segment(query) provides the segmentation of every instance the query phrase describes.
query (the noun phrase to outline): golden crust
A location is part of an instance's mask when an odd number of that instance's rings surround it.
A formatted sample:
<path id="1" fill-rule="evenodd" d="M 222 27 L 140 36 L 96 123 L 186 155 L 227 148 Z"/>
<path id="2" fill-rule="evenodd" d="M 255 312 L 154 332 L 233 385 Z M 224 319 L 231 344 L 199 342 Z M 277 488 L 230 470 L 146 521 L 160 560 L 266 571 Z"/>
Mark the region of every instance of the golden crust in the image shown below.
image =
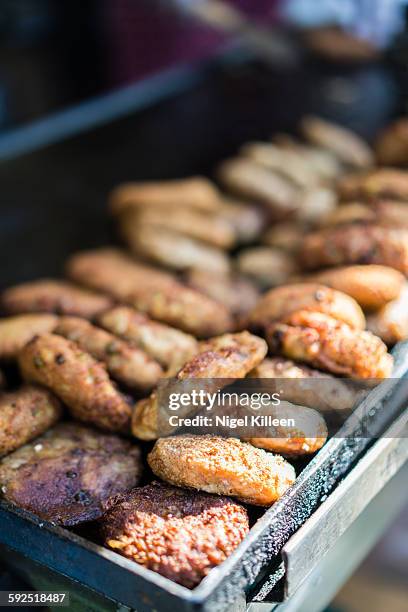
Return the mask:
<path id="1" fill-rule="evenodd" d="M 315 269 L 327 266 L 336 266 L 348 264 L 375 264 L 388 266 L 408 275 L 408 230 L 367 225 L 347 225 L 312 233 L 305 237 L 299 255 L 299 260 L 305 269 Z"/>
<path id="2" fill-rule="evenodd" d="M 0 457 L 13 451 L 42 434 L 59 420 L 62 414 L 62 407 L 60 401 L 47 390 L 33 385 L 25 385 L 16 391 L 0 394 Z"/>
<path id="3" fill-rule="evenodd" d="M 94 424 L 104 430 L 127 432 L 130 424 L 131 408 L 126 398 L 117 390 L 107 374 L 105 367 L 88 354 L 84 352 L 74 343 L 62 337 L 52 334 L 45 334 L 35 338 L 24 347 L 20 353 L 18 360 L 21 372 L 25 380 L 38 383 L 48 388 L 56 394 L 67 405 L 75 419 Z"/>
<path id="4" fill-rule="evenodd" d="M 400 341 L 408 339 L 408 285 L 405 285 L 400 294 L 396 299 L 388 303 L 377 311 L 370 314 L 367 318 L 367 328 L 373 333 L 379 336 L 386 344 L 391 346 Z"/>
<path id="5" fill-rule="evenodd" d="M 106 545 L 124 556 L 189 588 L 193 588 L 213 568 L 225 560 L 233 551 L 249 531 L 248 518 L 246 510 L 228 498 L 188 491 L 161 483 L 155 482 L 144 487 L 135 489 L 127 495 L 121 497 L 112 509 L 104 516 L 101 526 Z"/>
<path id="6" fill-rule="evenodd" d="M 58 319 L 54 314 L 26 314 L 0 319 L 0 360 L 14 360 L 22 347 L 35 336 L 44 333 L 53 331 L 57 323 Z"/>
<path id="7" fill-rule="evenodd" d="M 109 205 L 111 213 L 119 213 L 128 207 L 178 206 L 182 205 L 206 211 L 215 211 L 218 207 L 220 195 L 215 185 L 205 177 L 197 176 L 184 179 L 161 181 L 125 183 L 115 188 L 110 196 Z"/>
<path id="8" fill-rule="evenodd" d="M 338 191 L 341 199 L 345 201 L 365 201 L 369 202 L 381 199 L 399 200 L 408 201 L 408 173 L 402 170 L 390 168 L 379 168 L 368 172 L 348 175 L 342 178 L 338 184 Z"/>
<path id="9" fill-rule="evenodd" d="M 255 328 L 264 327 L 269 323 L 280 320 L 289 314 L 298 310 L 309 310 L 324 313 L 344 322 L 357 329 L 365 329 L 365 317 L 360 307 L 355 300 L 346 294 L 317 283 L 296 283 L 273 289 L 265 294 L 249 316 L 250 325 Z"/>
<path id="10" fill-rule="evenodd" d="M 400 118 L 393 122 L 382 131 L 376 141 L 375 148 L 378 164 L 388 166 L 408 166 L 408 120 L 405 118 Z"/>
<path id="11" fill-rule="evenodd" d="M 143 391 L 148 391 L 155 387 L 164 373 L 160 365 L 140 349 L 130 345 L 112 334 L 93 325 L 87 321 L 76 317 L 61 317 L 54 333 L 62 336 L 74 342 L 84 351 L 88 352 L 97 360 L 105 363 L 108 371 L 113 378 L 130 388 L 139 389 Z"/>
<path id="12" fill-rule="evenodd" d="M 402 202 L 387 200 L 380 200 L 375 202 L 366 204 L 358 203 L 348 203 L 338 207 L 331 213 L 323 218 L 320 224 L 323 227 L 342 225 L 349 223 L 370 223 L 385 227 L 408 228 L 408 207 L 406 203 Z"/>
<path id="13" fill-rule="evenodd" d="M 7 289 L 3 293 L 0 301 L 2 310 L 9 314 L 44 312 L 80 316 L 86 318 L 92 318 L 112 305 L 111 298 L 76 286 L 66 281 L 46 279 L 24 283 Z"/>
<path id="14" fill-rule="evenodd" d="M 355 329 L 329 316 L 318 312 L 300 311 L 288 316 L 284 322 L 270 325 L 267 331 L 267 336 L 269 347 L 272 353 L 280 353 L 289 358 L 310 364 L 315 367 L 337 374 L 359 379 L 381 379 L 391 376 L 393 364 L 393 359 L 382 340 L 369 332 Z"/>
<path id="15" fill-rule="evenodd" d="M 280 498 L 294 482 L 296 477 L 293 467 L 281 457 L 269 453 L 233 438 L 223 438 L 215 436 L 190 436 L 184 436 L 163 438 L 157 441 L 148 458 L 148 462 L 155 475 L 172 484 L 218 494 L 236 497 L 246 503 L 263 506 L 269 506 Z"/>
<path id="16" fill-rule="evenodd" d="M 298 266 L 295 259 L 289 254 L 281 250 L 270 247 L 263 246 L 247 248 L 239 253 L 236 261 L 238 269 L 240 273 L 249 277 L 262 288 L 268 288 L 283 284 L 293 275 L 298 271 Z"/>

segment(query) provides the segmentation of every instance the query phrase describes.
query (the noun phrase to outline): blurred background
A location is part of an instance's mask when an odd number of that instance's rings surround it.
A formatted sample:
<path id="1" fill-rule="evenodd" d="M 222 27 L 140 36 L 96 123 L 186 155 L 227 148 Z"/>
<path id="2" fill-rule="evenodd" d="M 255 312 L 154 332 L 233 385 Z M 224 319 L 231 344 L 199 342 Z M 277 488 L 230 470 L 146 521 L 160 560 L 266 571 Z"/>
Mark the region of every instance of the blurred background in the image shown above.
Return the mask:
<path id="1" fill-rule="evenodd" d="M 349 126 L 369 139 L 393 116 L 408 111 L 408 3 L 403 0 L 233 0 L 223 2 L 200 0 L 1 0 L 0 5 L 0 148 L 5 158 L 15 131 L 98 99 L 102 103 L 101 120 L 115 113 L 116 97 L 110 98 L 104 107 L 105 96 L 145 82 L 163 72 L 189 66 L 193 74 L 202 63 L 227 54 L 231 58 L 247 55 L 262 64 L 262 79 L 272 83 L 273 111 L 269 102 L 272 91 L 254 100 L 252 86 L 233 89 L 249 100 L 252 116 L 258 107 L 264 118 L 271 111 L 271 123 L 264 121 L 258 131 L 267 134 L 274 128 L 288 129 L 279 122 L 285 119 L 286 107 L 295 107 L 300 114 L 303 104 L 318 102 L 320 113 Z M 331 608 L 343 612 L 379 611 L 398 612 L 408 609 L 408 514 L 406 510 L 366 561 L 337 596 Z M 41 122 L 30 148 L 46 144 L 50 134 Z M 294 100 L 288 82 L 305 83 L 305 99 Z M 72 135 L 85 128 L 80 115 L 70 116 Z M 256 119 L 253 123 L 240 122 L 244 137 L 252 136 Z M 237 143 L 232 137 L 226 148 L 234 148 Z M 200 104 L 210 104 L 206 98 L 201 96 Z M 191 109 L 181 109 L 188 119 Z M 235 140 L 243 142 L 243 136 L 237 135 Z M 244 61 L 239 70 L 246 72 Z M 128 111 L 133 107 L 130 96 Z"/>

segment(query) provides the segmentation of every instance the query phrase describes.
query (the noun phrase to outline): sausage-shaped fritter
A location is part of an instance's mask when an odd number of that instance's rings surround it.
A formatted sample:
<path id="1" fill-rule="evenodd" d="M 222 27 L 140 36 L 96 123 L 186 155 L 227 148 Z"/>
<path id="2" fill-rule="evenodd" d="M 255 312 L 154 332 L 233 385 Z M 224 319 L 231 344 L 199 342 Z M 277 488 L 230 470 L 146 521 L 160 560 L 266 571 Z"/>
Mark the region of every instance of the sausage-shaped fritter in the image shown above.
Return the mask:
<path id="1" fill-rule="evenodd" d="M 262 207 L 235 199 L 223 197 L 217 214 L 231 224 L 234 229 L 236 240 L 239 244 L 243 244 L 252 243 L 260 234 L 266 222 L 266 214 Z"/>
<path id="2" fill-rule="evenodd" d="M 299 223 L 313 225 L 317 223 L 322 217 L 326 216 L 336 210 L 338 199 L 335 191 L 326 187 L 315 187 L 301 192 L 298 197 L 298 207 L 294 218 Z"/>
<path id="3" fill-rule="evenodd" d="M 121 229 L 121 234 L 128 247 L 136 255 L 173 270 L 183 270 L 191 268 L 200 268 L 222 273 L 227 273 L 230 267 L 228 257 L 225 252 L 220 249 L 189 237 L 179 232 L 149 224 L 133 226 L 125 222 Z"/>
<path id="4" fill-rule="evenodd" d="M 281 133 L 274 136 L 273 141 L 280 147 L 286 150 L 295 152 L 308 162 L 318 174 L 324 183 L 330 183 L 344 173 L 344 166 L 336 155 L 331 151 L 326 148 L 303 143 L 286 134 Z"/>
<path id="5" fill-rule="evenodd" d="M 277 321 L 298 310 L 307 310 L 324 313 L 357 329 L 365 329 L 365 317 L 360 307 L 355 300 L 346 294 L 317 283 L 297 283 L 276 288 L 268 292 L 263 296 L 249 316 L 250 325 L 255 328 L 262 328 L 273 321 Z"/>
<path id="6" fill-rule="evenodd" d="M 267 346 L 264 340 L 245 331 L 237 334 L 227 334 L 212 339 L 201 344 L 198 354 L 188 361 L 178 373 L 175 379 L 182 380 L 200 378 L 209 380 L 214 379 L 214 385 L 218 390 L 222 383 L 220 379 L 224 379 L 227 385 L 229 379 L 242 378 L 262 361 L 267 352 Z M 158 438 L 158 417 L 160 406 L 160 400 L 157 393 L 153 392 L 150 397 L 137 402 L 132 417 L 132 432 L 134 436 L 144 440 L 152 440 Z"/>
<path id="7" fill-rule="evenodd" d="M 241 157 L 224 161 L 219 168 L 218 174 L 220 180 L 225 187 L 238 197 L 248 198 L 264 205 L 277 218 L 284 216 L 296 210 L 297 206 L 296 200 L 298 195 L 298 188 L 282 176 L 264 167 L 249 159 Z"/>
<path id="8" fill-rule="evenodd" d="M 324 270 L 315 274 L 308 279 L 328 286 L 347 294 L 356 300 L 363 309 L 371 310 L 375 310 L 398 297 L 405 283 L 405 277 L 398 271 L 390 267 L 372 264 L 374 265 L 362 265 L 348 266 Z"/>
<path id="9" fill-rule="evenodd" d="M 186 435 L 159 439 L 148 456 L 148 463 L 155 475 L 173 485 L 201 490 L 210 493 L 235 497 L 246 503 L 263 506 L 269 506 L 278 500 L 294 482 L 296 477 L 294 468 L 279 455 L 274 455 L 237 439 L 206 435 L 202 436 Z"/>
<path id="10" fill-rule="evenodd" d="M 129 207 L 178 206 L 182 205 L 197 209 L 208 211 L 213 211 L 217 209 L 219 203 L 220 195 L 215 185 L 205 177 L 196 176 L 184 179 L 161 181 L 124 183 L 115 188 L 110 197 L 110 211 L 116 214 Z"/>
<path id="11" fill-rule="evenodd" d="M 222 304 L 235 316 L 239 319 L 247 314 L 255 305 L 259 298 L 259 292 L 254 284 L 249 280 L 242 276 L 227 276 L 216 274 L 203 270 L 194 269 L 187 272 L 186 279 L 188 285 Z"/>
<path id="12" fill-rule="evenodd" d="M 60 336 L 52 334 L 45 334 L 35 338 L 26 345 L 19 354 L 18 361 L 22 375 L 25 380 L 43 385 L 55 393 L 68 407 L 74 418 L 90 423 L 108 431 L 127 432 L 129 429 L 131 409 L 127 399 L 118 391 L 109 377 L 104 365 L 98 362 L 90 355 L 80 349 L 78 345 Z"/>
<path id="13" fill-rule="evenodd" d="M 74 342 L 84 351 L 89 352 L 96 360 L 104 362 L 110 375 L 116 380 L 131 388 L 148 391 L 157 385 L 160 378 L 164 375 L 163 370 L 158 362 L 154 360 L 145 352 L 127 343 L 111 333 L 97 327 L 85 320 L 75 317 L 61 317 L 54 332 Z"/>
<path id="14" fill-rule="evenodd" d="M 66 423 L 59 425 L 31 443 L 14 452 L 0 462 L 0 489 L 6 500 L 37 515 L 43 519 L 69 527 L 100 518 L 104 512 L 107 501 L 112 496 L 127 492 L 138 484 L 142 470 L 141 454 L 138 447 L 123 439 L 114 435 L 106 435 L 77 424 Z"/>
<path id="15" fill-rule="evenodd" d="M 262 412 L 274 419 L 281 420 L 286 418 L 288 422 L 295 419 L 295 426 L 285 425 L 281 425 L 266 428 L 265 437 L 251 437 L 246 440 L 257 447 L 276 453 L 295 457 L 307 455 L 315 453 L 325 444 L 328 434 L 327 427 L 324 418 L 316 410 L 300 405 L 296 405 L 282 400 L 278 406 L 270 406 Z"/>
<path id="16" fill-rule="evenodd" d="M 103 290 L 157 320 L 181 329 L 198 337 L 210 337 L 233 329 L 233 320 L 228 310 L 221 305 L 197 292 L 178 283 L 172 275 L 138 263 L 119 251 L 112 249 L 103 249 L 76 254 L 69 260 L 67 270 L 69 276 L 81 283 L 97 289 Z"/>
<path id="17" fill-rule="evenodd" d="M 62 407 L 60 401 L 47 390 L 33 385 L 25 385 L 16 391 L 0 394 L 0 457 L 13 451 L 42 434 L 59 420 L 62 414 Z"/>
<path id="18" fill-rule="evenodd" d="M 340 180 L 338 184 L 338 191 L 341 199 L 345 201 L 353 201 L 374 202 L 380 199 L 384 199 L 408 201 L 408 174 L 406 171 L 390 168 L 379 168 L 368 172 L 347 175 Z"/>
<path id="19" fill-rule="evenodd" d="M 398 119 L 393 122 L 382 131 L 378 137 L 375 146 L 376 157 L 379 165 L 407 167 L 408 163 L 408 119 L 404 117 Z"/>
<path id="20" fill-rule="evenodd" d="M 385 227 L 408 228 L 408 207 L 406 203 L 387 200 L 378 200 L 380 201 L 368 204 L 358 203 L 348 203 L 338 207 L 331 213 L 321 218 L 320 227 L 328 227 L 342 225 L 350 223 L 369 223 Z"/>
<path id="21" fill-rule="evenodd" d="M 118 221 L 121 234 L 128 240 L 129 244 L 138 243 L 141 227 L 150 226 L 174 231 L 189 237 L 222 249 L 230 249 L 235 245 L 237 236 L 233 226 L 224 216 L 194 209 L 184 206 L 173 206 L 170 215 L 168 207 L 146 207 L 124 211 L 120 216 Z"/>
<path id="22" fill-rule="evenodd" d="M 224 561 L 235 549 L 249 531 L 248 517 L 245 508 L 225 497 L 218 497 L 204 493 L 191 492 L 159 482 L 154 482 L 144 487 L 137 488 L 120 498 L 114 506 L 102 519 L 101 529 L 106 546 L 134 561 L 188 588 L 193 588 L 208 574 L 211 569 Z"/>
<path id="23" fill-rule="evenodd" d="M 274 354 L 281 354 L 288 358 L 308 363 L 313 366 L 336 374 L 358 379 L 383 379 L 391 376 L 393 364 L 393 359 L 381 339 L 369 332 L 355 329 L 325 314 L 319 312 L 299 311 L 287 317 L 286 322 L 271 324 L 267 330 L 267 338 L 270 351 Z"/>
<path id="24" fill-rule="evenodd" d="M 297 223 L 282 222 L 273 225 L 262 235 L 261 242 L 266 246 L 281 250 L 289 254 L 296 255 L 306 231 L 302 225 Z"/>
<path id="25" fill-rule="evenodd" d="M 281 250 L 269 247 L 264 247 L 260 246 L 246 249 L 240 252 L 237 257 L 237 267 L 240 273 L 249 277 L 261 288 L 270 288 L 287 282 L 289 278 L 298 272 L 298 268 L 297 263 L 293 256 Z"/>
<path id="26" fill-rule="evenodd" d="M 367 320 L 367 328 L 373 333 L 379 336 L 386 344 L 391 346 L 400 341 L 408 339 L 408 284 L 402 290 L 398 297 L 381 308 L 379 310 L 368 315 Z"/>
<path id="27" fill-rule="evenodd" d="M 175 373 L 198 351 L 198 342 L 194 337 L 182 331 L 152 320 L 143 314 L 128 306 L 118 306 L 103 313 L 98 320 L 99 324 L 113 334 L 122 338 L 133 345 L 138 347 L 160 363 L 165 368 Z"/>
<path id="28" fill-rule="evenodd" d="M 314 145 L 327 149 L 336 155 L 345 164 L 359 168 L 365 168 L 373 165 L 374 160 L 372 151 L 369 147 L 357 134 L 346 128 L 332 123 L 314 116 L 308 116 L 303 119 L 301 125 L 302 131 L 307 140 Z"/>
<path id="29" fill-rule="evenodd" d="M 26 314 L 0 319 L 0 360 L 9 361 L 15 359 L 22 347 L 35 336 L 43 333 L 52 332 L 56 325 L 58 320 L 57 316 L 50 314 L 41 313 L 37 314 Z"/>
<path id="30" fill-rule="evenodd" d="M 66 281 L 48 279 L 44 279 L 25 283 L 6 289 L 0 299 L 0 308 L 8 314 L 13 314 L 43 312 L 79 316 L 90 319 L 112 306 L 112 299 L 108 296 L 99 294 L 76 286 Z"/>
<path id="31" fill-rule="evenodd" d="M 260 380 L 260 385 L 264 385 L 269 393 L 279 392 L 282 399 L 297 405 L 304 405 L 320 411 L 332 411 L 351 410 L 363 394 L 347 381 L 288 359 L 280 357 L 271 357 L 266 359 L 256 367 L 247 376 L 251 378 L 256 378 Z"/>
<path id="32" fill-rule="evenodd" d="M 336 266 L 350 264 L 377 264 L 391 267 L 408 276 L 408 229 L 389 228 L 372 225 L 347 225 L 324 230 L 307 235 L 303 241 L 299 256 L 300 263 L 306 269 L 315 269 L 327 266 Z"/>

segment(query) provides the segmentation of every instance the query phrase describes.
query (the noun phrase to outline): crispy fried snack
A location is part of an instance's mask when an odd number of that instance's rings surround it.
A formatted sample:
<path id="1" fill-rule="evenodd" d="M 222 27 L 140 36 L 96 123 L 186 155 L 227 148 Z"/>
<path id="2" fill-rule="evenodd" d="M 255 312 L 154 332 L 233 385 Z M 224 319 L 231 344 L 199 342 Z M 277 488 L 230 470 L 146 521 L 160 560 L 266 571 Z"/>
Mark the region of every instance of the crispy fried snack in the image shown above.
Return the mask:
<path id="1" fill-rule="evenodd" d="M 58 319 L 55 315 L 49 314 L 24 314 L 0 319 L 0 360 L 14 360 L 22 347 L 35 336 L 48 332 L 52 332 L 57 323 Z"/>
<path id="2" fill-rule="evenodd" d="M 142 470 L 140 451 L 138 447 L 116 436 L 103 434 L 76 424 L 61 424 L 34 441 L 0 461 L 0 487 L 5 499 L 10 502 L 34 513 L 46 520 L 65 526 L 72 526 L 99 518 L 104 512 L 106 502 L 111 496 L 126 492 L 138 484 Z"/>
<path id="3" fill-rule="evenodd" d="M 408 228 L 408 207 L 406 203 L 387 200 L 380 200 L 376 202 L 367 204 L 357 203 L 348 203 L 338 207 L 331 213 L 323 217 L 320 224 L 322 227 L 326 227 L 342 225 L 350 223 L 370 223 L 385 227 Z"/>
<path id="4" fill-rule="evenodd" d="M 269 453 L 233 438 L 223 438 L 215 436 L 201 436 L 188 435 L 158 439 L 147 459 L 152 470 L 157 476 L 173 485 L 201 490 L 211 493 L 233 496 L 246 503 L 263 506 L 268 506 L 278 500 L 294 482 L 296 478 L 294 468 L 280 456 Z"/>
<path id="5" fill-rule="evenodd" d="M 320 267 L 350 264 L 376 264 L 388 266 L 408 275 L 408 230 L 375 226 L 355 225 L 347 225 L 312 233 L 305 237 L 299 255 L 299 260 L 305 269 L 316 269 Z"/>
<path id="6" fill-rule="evenodd" d="M 293 275 L 298 271 L 298 266 L 296 261 L 293 256 L 279 249 L 259 246 L 246 249 L 240 252 L 237 257 L 237 267 L 240 273 L 249 277 L 261 288 L 270 288 L 285 283 Z"/>
<path id="7" fill-rule="evenodd" d="M 69 260 L 67 268 L 68 275 L 82 284 L 106 291 L 118 299 L 146 313 L 153 318 L 183 330 L 199 337 L 209 337 L 233 329 L 233 321 L 229 312 L 219 304 L 197 292 L 178 283 L 172 275 L 138 263 L 116 249 L 102 249 L 76 254 Z"/>
<path id="8" fill-rule="evenodd" d="M 380 165 L 391 166 L 401 166 L 406 167 L 408 164 L 408 119 L 404 117 L 398 119 L 385 128 L 379 136 L 375 145 L 377 160 Z"/>
<path id="9" fill-rule="evenodd" d="M 269 347 L 272 353 L 282 354 L 286 357 L 310 364 L 315 367 L 337 374 L 357 379 L 381 379 L 391 376 L 393 364 L 393 359 L 382 340 L 369 332 L 355 329 L 325 314 L 307 311 L 299 311 L 288 316 L 284 322 L 270 325 L 267 330 L 267 338 Z"/>
<path id="10" fill-rule="evenodd" d="M 362 308 L 369 310 L 375 310 L 398 297 L 405 283 L 405 278 L 400 272 L 390 267 L 378 265 L 354 265 L 324 270 L 315 274 L 308 279 L 328 286 L 348 294 L 358 302 Z"/>
<path id="11" fill-rule="evenodd" d="M 60 401 L 47 390 L 33 385 L 25 385 L 16 391 L 0 394 L 0 457 L 13 451 L 42 434 L 59 420 L 62 414 L 62 407 Z"/>
<path id="12" fill-rule="evenodd" d="M 401 170 L 390 168 L 380 168 L 367 172 L 348 175 L 341 179 L 338 184 L 338 191 L 342 200 L 347 201 L 359 201 L 374 202 L 380 199 L 400 200 L 404 201 L 408 201 L 408 173 Z"/>
<path id="13" fill-rule="evenodd" d="M 318 187 L 310 188 L 301 192 L 298 197 L 298 208 L 296 212 L 295 217 L 298 223 L 313 225 L 317 224 L 322 217 L 331 213 L 336 210 L 338 202 L 337 194 L 334 190 L 327 187 Z"/>
<path id="14" fill-rule="evenodd" d="M 301 125 L 302 131 L 305 137 L 314 145 L 327 149 L 336 155 L 345 164 L 359 168 L 365 168 L 373 165 L 374 160 L 372 151 L 366 143 L 358 136 L 350 130 L 317 117 L 309 116 L 303 119 Z"/>
<path id="15" fill-rule="evenodd" d="M 233 551 L 249 531 L 248 517 L 245 509 L 226 497 L 217 497 L 203 493 L 196 493 L 156 482 L 136 489 L 119 499 L 117 504 L 102 518 L 102 531 L 106 546 L 142 565 L 172 580 L 189 588 L 196 586 L 211 569 L 224 561 Z"/>
<path id="16" fill-rule="evenodd" d="M 266 222 L 266 214 L 262 207 L 240 200 L 223 197 L 221 201 L 217 215 L 221 217 L 231 224 L 234 230 L 238 244 L 245 244 L 253 242 L 260 234 Z"/>
<path id="17" fill-rule="evenodd" d="M 198 354 L 185 364 L 176 376 L 176 380 L 182 380 L 198 378 L 207 379 L 214 379 L 215 386 L 219 388 L 221 383 L 220 379 L 225 379 L 225 385 L 229 379 L 242 378 L 263 360 L 267 352 L 267 346 L 264 340 L 245 331 L 237 334 L 226 334 L 202 343 Z M 150 397 L 137 402 L 132 417 L 132 432 L 134 436 L 144 440 L 153 440 L 157 438 L 158 412 L 160 408 L 158 395 L 154 391 Z"/>
<path id="18" fill-rule="evenodd" d="M 220 195 L 215 185 L 205 177 L 197 176 L 183 179 L 163 181 L 124 183 L 114 189 L 110 197 L 109 206 L 111 213 L 117 214 L 130 207 L 177 206 L 181 205 L 206 211 L 215 211 L 218 207 Z"/>
<path id="19" fill-rule="evenodd" d="M 45 334 L 30 341 L 20 352 L 18 360 L 21 372 L 25 380 L 43 385 L 55 393 L 67 405 L 75 419 L 94 424 L 104 430 L 125 432 L 129 431 L 131 409 L 127 399 L 117 390 L 107 374 L 105 367 L 88 354 L 82 351 L 75 343 L 53 334 Z"/>
<path id="20" fill-rule="evenodd" d="M 400 341 L 408 339 L 408 285 L 405 285 L 400 294 L 396 299 L 385 305 L 377 311 L 370 314 L 367 318 L 367 328 L 373 333 L 379 336 L 386 344 L 391 346 Z"/>
<path id="21" fill-rule="evenodd" d="M 96 359 L 106 364 L 107 370 L 114 379 L 124 384 L 128 387 L 148 391 L 155 387 L 164 373 L 159 363 L 151 358 L 147 353 L 131 345 L 112 334 L 93 325 L 87 321 L 76 317 L 62 317 L 59 322 L 54 332 L 76 343 L 80 349 L 89 353 Z"/>
<path id="22" fill-rule="evenodd" d="M 2 310 L 9 314 L 44 312 L 80 316 L 86 318 L 92 318 L 112 305 L 111 297 L 80 288 L 68 282 L 59 280 L 44 279 L 25 283 L 6 289 L 3 293 L 0 300 L 0 306 Z"/>
<path id="23" fill-rule="evenodd" d="M 230 266 L 228 256 L 220 249 L 189 237 L 181 233 L 162 227 L 150 224 L 130 225 L 125 221 L 121 229 L 122 237 L 132 252 L 141 257 L 174 270 L 183 270 L 191 268 L 201 268 L 220 273 L 227 273 Z"/>
<path id="24" fill-rule="evenodd" d="M 336 155 L 331 151 L 326 148 L 315 146 L 301 142 L 286 134 L 281 133 L 274 136 L 273 142 L 282 148 L 289 151 L 293 151 L 301 155 L 303 159 L 310 163 L 314 170 L 319 175 L 322 182 L 326 183 L 330 183 L 344 173 L 344 166 Z"/>
<path id="25" fill-rule="evenodd" d="M 140 234 L 145 226 L 151 226 L 176 232 L 188 237 L 192 238 L 222 249 L 231 249 L 235 244 L 237 239 L 236 232 L 231 222 L 218 213 L 203 211 L 184 206 L 173 206 L 170 213 L 168 207 L 143 207 L 128 209 L 119 216 L 119 224 L 120 232 L 128 243 L 138 245 Z"/>
<path id="26" fill-rule="evenodd" d="M 302 225 L 298 223 L 283 222 L 281 223 L 275 224 L 270 227 L 261 238 L 261 242 L 266 246 L 281 250 L 289 254 L 296 255 L 306 231 L 306 230 Z"/>
<path id="27" fill-rule="evenodd" d="M 255 328 L 263 328 L 268 324 L 274 321 L 278 321 L 297 310 L 309 310 L 324 313 L 357 329 L 365 329 L 365 317 L 360 307 L 354 299 L 343 293 L 316 283 L 296 283 L 274 289 L 266 293 L 249 316 L 250 325 Z"/>
<path id="28" fill-rule="evenodd" d="M 101 315 L 98 320 L 100 325 L 114 334 L 122 338 L 133 345 L 138 347 L 160 363 L 167 371 L 176 372 L 198 351 L 198 342 L 194 337 L 179 330 L 151 320 L 143 314 L 127 306 L 117 306 Z"/>

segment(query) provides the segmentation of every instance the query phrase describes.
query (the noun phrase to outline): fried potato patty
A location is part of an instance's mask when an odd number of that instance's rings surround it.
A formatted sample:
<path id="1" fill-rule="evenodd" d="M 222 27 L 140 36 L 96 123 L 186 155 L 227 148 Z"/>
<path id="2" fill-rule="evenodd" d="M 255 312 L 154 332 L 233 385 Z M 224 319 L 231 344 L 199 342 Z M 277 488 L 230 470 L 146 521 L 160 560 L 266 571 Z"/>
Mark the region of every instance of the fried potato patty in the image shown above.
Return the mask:
<path id="1" fill-rule="evenodd" d="M 270 325 L 267 331 L 267 336 L 269 347 L 272 353 L 282 354 L 286 357 L 308 363 L 315 367 L 337 374 L 359 379 L 381 379 L 391 376 L 393 364 L 393 359 L 381 339 L 369 332 L 355 329 L 327 315 L 317 312 L 300 311 L 288 316 L 284 322 Z"/>
<path id="2" fill-rule="evenodd" d="M 6 289 L 1 296 L 0 303 L 2 309 L 8 314 L 43 312 L 80 316 L 86 318 L 92 318 L 103 311 L 112 306 L 112 299 L 108 296 L 99 294 L 76 286 L 66 281 L 48 279 L 44 279 L 25 283 Z"/>
<path id="3" fill-rule="evenodd" d="M 392 346 L 398 342 L 408 339 L 408 285 L 406 285 L 396 299 L 388 303 L 377 311 L 370 314 L 367 318 L 367 328 L 373 333 L 377 335 L 388 345 Z"/>
<path id="4" fill-rule="evenodd" d="M 365 318 L 361 308 L 354 299 L 344 293 L 317 283 L 295 283 L 270 290 L 262 297 L 249 316 L 250 325 L 255 328 L 262 328 L 274 321 L 278 321 L 289 314 L 298 310 L 307 310 L 324 313 L 357 329 L 365 329 Z"/>
<path id="5" fill-rule="evenodd" d="M 59 425 L 31 443 L 14 452 L 0 462 L 0 486 L 2 494 L 7 501 L 32 512 L 43 519 L 66 526 L 72 526 L 99 518 L 103 514 L 106 502 L 111 496 L 126 492 L 138 484 L 142 470 L 140 451 L 138 447 L 116 436 L 103 434 L 79 425 L 67 423 Z"/>
<path id="6" fill-rule="evenodd" d="M 348 264 L 375 264 L 387 266 L 398 270 L 406 276 L 408 275 L 408 230 L 370 225 L 347 225 L 312 233 L 304 238 L 299 255 L 299 260 L 305 269 L 315 269 L 327 266 L 338 266 Z"/>
<path id="7" fill-rule="evenodd" d="M 408 201 L 408 173 L 404 171 L 392 168 L 379 168 L 368 172 L 348 175 L 342 178 L 338 184 L 338 191 L 342 200 L 347 201 L 365 201 L 370 202 L 382 199 L 386 199 Z"/>
<path id="8" fill-rule="evenodd" d="M 62 407 L 60 401 L 46 389 L 32 385 L 24 385 L 16 391 L 0 394 L 0 457 L 13 451 L 42 434 L 59 420 L 62 414 Z"/>
<path id="9" fill-rule="evenodd" d="M 145 352 L 131 345 L 112 334 L 91 324 L 86 320 L 75 317 L 61 317 L 54 332 L 74 342 L 83 350 L 89 353 L 96 359 L 105 363 L 108 371 L 113 378 L 131 388 L 147 391 L 156 386 L 159 380 L 164 374 L 163 370 L 158 362 L 154 360 Z"/>
<path id="10" fill-rule="evenodd" d="M 117 504 L 103 517 L 101 527 L 106 546 L 140 564 L 172 580 L 189 588 L 194 588 L 211 569 L 224 561 L 235 549 L 249 531 L 248 517 L 245 508 L 225 497 L 217 497 L 203 493 L 192 492 L 157 482 L 153 482 L 145 487 L 137 488 L 120 498 Z"/>
<path id="11" fill-rule="evenodd" d="M 68 407 L 74 418 L 86 422 L 91 423 L 103 429 L 113 431 L 128 432 L 130 423 L 131 409 L 127 399 L 118 391 L 108 375 L 104 365 L 98 362 L 90 355 L 79 348 L 77 344 L 55 334 L 45 334 L 35 338 L 26 345 L 19 354 L 18 361 L 22 375 L 25 380 L 43 385 L 55 393 Z"/>
<path id="12" fill-rule="evenodd" d="M 211 493 L 236 497 L 246 503 L 263 506 L 268 506 L 278 500 L 294 482 L 296 477 L 294 468 L 280 456 L 271 454 L 234 438 L 224 438 L 209 435 L 201 436 L 187 435 L 158 439 L 148 457 L 148 462 L 155 475 L 173 485 L 201 490 Z"/>
<path id="13" fill-rule="evenodd" d="M 57 323 L 58 319 L 54 314 L 26 314 L 0 319 L 0 360 L 5 360 L 7 361 L 15 359 L 22 347 L 35 336 L 48 332 L 52 332 Z"/>

